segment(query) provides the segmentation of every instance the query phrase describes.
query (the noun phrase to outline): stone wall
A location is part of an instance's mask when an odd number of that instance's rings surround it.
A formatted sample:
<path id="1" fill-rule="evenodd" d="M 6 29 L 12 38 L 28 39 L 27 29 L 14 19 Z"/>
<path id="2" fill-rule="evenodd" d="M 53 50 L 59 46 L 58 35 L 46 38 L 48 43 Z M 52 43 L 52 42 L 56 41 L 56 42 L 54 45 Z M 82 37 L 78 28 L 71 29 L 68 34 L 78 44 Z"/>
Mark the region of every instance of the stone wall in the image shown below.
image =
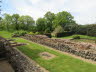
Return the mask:
<path id="1" fill-rule="evenodd" d="M 94 61 L 96 61 L 96 45 L 93 45 L 85 43 L 80 43 L 72 42 L 68 40 L 58 39 L 53 39 L 38 35 L 33 36 L 31 35 L 25 34 L 27 35 L 23 36 L 23 38 L 30 40 L 34 42 L 48 46 L 58 50 L 70 53 L 75 55 L 80 56 L 86 59 L 90 59 Z"/>
<path id="2" fill-rule="evenodd" d="M 1 38 L 0 41 L 0 60 L 7 58 L 6 57 L 6 52 L 4 46 L 4 44 Z"/>
<path id="3" fill-rule="evenodd" d="M 14 68 L 15 72 L 45 72 L 45 70 L 42 68 L 36 63 L 28 57 L 19 51 L 17 48 L 12 48 L 10 44 L 9 41 L 1 37 L 0 37 L 0 42 L 2 42 L 3 43 L 2 46 L 3 46 L 3 48 L 5 48 L 6 51 L 7 58 L 9 62 L 12 66 Z M 1 45 L 0 45 L 1 46 Z M 0 48 L 1 48 L 1 47 Z"/>

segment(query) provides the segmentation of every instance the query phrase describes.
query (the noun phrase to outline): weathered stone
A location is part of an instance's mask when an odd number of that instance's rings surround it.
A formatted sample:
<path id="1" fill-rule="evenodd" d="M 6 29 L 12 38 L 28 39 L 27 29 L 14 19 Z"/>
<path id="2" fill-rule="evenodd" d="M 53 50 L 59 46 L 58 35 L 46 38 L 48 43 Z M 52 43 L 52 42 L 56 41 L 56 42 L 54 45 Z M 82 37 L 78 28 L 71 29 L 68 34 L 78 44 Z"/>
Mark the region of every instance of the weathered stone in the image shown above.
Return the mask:
<path id="1" fill-rule="evenodd" d="M 95 46 L 90 44 L 85 43 L 81 43 L 71 42 L 70 40 L 58 39 L 53 39 L 46 37 L 44 37 L 40 35 L 35 35 L 37 36 L 33 35 L 28 35 L 27 33 L 24 37 L 23 35 L 23 38 L 27 39 L 40 44 L 48 46 L 61 51 L 70 53 L 75 55 L 80 56 L 84 58 L 89 59 L 96 61 L 95 56 L 96 58 L 96 44 Z"/>
<path id="2" fill-rule="evenodd" d="M 6 50 L 6 55 L 9 62 L 12 66 L 14 68 L 15 72 L 45 72 L 46 70 L 41 68 L 38 64 L 25 55 L 16 48 L 13 48 L 8 40 L 5 39 L 0 37 L 0 44 L 2 42 L 2 45 L 0 45 L 0 50 L 2 48 Z M 1 40 L 2 40 L 3 41 L 1 41 Z"/>

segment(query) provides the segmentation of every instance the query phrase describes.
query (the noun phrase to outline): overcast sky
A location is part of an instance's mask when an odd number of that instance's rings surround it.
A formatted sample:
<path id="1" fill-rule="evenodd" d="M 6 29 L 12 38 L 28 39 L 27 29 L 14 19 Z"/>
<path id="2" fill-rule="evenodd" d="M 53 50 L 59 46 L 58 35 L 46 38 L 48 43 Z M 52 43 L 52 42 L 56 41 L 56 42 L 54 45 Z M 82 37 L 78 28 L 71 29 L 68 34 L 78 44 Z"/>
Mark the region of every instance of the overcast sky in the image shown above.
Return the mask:
<path id="1" fill-rule="evenodd" d="M 3 10 L 2 13 L 8 13 L 10 14 L 17 13 L 21 15 L 28 15 L 32 16 L 35 20 L 40 17 L 43 17 L 46 12 L 49 11 L 54 12 L 52 13 L 57 13 L 63 11 L 67 11 L 71 13 L 74 17 L 75 21 L 80 24 L 86 24 L 95 23 L 96 21 L 96 0 L 3 0 L 2 7 Z"/>

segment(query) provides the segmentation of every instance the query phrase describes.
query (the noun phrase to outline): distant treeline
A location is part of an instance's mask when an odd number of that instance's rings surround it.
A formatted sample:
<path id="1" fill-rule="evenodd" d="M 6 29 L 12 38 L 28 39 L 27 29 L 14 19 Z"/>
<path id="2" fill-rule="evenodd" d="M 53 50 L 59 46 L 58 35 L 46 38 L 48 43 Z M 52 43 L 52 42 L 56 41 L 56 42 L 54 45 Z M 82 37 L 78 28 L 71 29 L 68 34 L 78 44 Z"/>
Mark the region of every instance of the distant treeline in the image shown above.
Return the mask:
<path id="1" fill-rule="evenodd" d="M 81 34 L 85 35 L 96 36 L 96 24 L 84 25 L 79 25 L 75 22 L 74 18 L 69 12 L 63 11 L 56 14 L 53 13 L 49 11 L 49 12 L 46 13 L 43 18 L 38 18 L 35 22 L 33 18 L 27 15 L 25 16 L 21 16 L 18 14 L 14 14 L 12 15 L 8 14 L 4 14 L 4 17 L 0 17 L 0 30 L 14 31 L 21 30 L 29 31 L 30 33 L 30 31 L 33 32 L 38 32 L 42 34 L 47 33 L 53 33 L 51 34 L 55 35 L 59 33 L 71 33 L 67 35 L 74 34 Z"/>

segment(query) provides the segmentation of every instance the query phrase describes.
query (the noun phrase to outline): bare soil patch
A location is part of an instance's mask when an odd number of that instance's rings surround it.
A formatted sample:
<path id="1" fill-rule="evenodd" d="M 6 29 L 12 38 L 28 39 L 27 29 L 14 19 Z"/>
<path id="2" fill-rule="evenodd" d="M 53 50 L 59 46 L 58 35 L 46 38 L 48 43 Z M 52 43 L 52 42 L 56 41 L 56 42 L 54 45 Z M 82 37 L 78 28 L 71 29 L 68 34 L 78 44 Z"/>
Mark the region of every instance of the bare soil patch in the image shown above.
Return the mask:
<path id="1" fill-rule="evenodd" d="M 39 54 L 41 57 L 47 60 L 49 60 L 55 58 L 56 56 L 50 53 L 46 52 L 43 52 Z"/>

